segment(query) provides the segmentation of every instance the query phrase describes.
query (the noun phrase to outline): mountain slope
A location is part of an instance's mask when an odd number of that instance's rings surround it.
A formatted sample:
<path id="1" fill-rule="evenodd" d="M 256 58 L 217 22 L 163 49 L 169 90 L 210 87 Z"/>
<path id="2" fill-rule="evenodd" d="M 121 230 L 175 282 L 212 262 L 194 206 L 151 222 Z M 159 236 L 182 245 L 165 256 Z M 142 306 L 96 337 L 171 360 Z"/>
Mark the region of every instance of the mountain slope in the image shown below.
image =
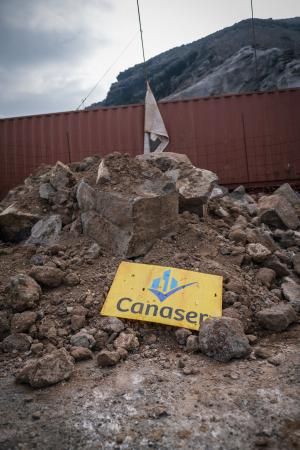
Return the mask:
<path id="1" fill-rule="evenodd" d="M 161 54 L 147 61 L 147 71 L 153 91 L 158 99 L 173 99 L 261 90 L 265 90 L 300 86 L 300 17 L 291 19 L 273 20 L 255 19 L 255 26 L 257 57 L 257 74 L 255 67 L 254 51 L 252 45 L 252 31 L 251 20 L 245 20 L 192 43 L 175 48 Z M 126 104 L 138 103 L 143 101 L 145 93 L 145 88 L 143 66 L 139 64 L 120 73 L 117 78 L 117 82 L 112 84 L 106 98 L 103 102 L 94 104 L 89 108 Z"/>

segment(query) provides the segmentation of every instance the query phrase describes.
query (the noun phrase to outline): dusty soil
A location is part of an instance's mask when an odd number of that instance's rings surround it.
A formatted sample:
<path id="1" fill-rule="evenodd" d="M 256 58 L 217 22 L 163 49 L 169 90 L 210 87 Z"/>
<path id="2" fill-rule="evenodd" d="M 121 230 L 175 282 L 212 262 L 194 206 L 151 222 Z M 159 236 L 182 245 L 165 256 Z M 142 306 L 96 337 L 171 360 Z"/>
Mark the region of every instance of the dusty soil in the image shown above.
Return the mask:
<path id="1" fill-rule="evenodd" d="M 1 424 L 0 446 L 2 450 L 30 449 L 146 449 L 150 448 L 165 449 L 250 449 L 263 447 L 273 449 L 298 449 L 300 440 L 299 363 L 299 347 L 300 325 L 296 324 L 286 332 L 267 336 L 259 343 L 273 355 L 281 354 L 284 361 L 277 367 L 262 359 L 235 361 L 228 364 L 218 363 L 200 354 L 186 356 L 170 338 L 160 337 L 157 343 L 146 346 L 136 354 L 132 354 L 123 364 L 110 369 L 98 369 L 94 361 L 78 363 L 72 381 L 36 391 L 24 386 L 15 384 L 13 378 L 2 373 L 0 378 L 1 394 L 0 410 Z M 183 356 L 187 358 L 186 365 L 192 367 L 198 373 L 185 375 L 178 365 Z"/>

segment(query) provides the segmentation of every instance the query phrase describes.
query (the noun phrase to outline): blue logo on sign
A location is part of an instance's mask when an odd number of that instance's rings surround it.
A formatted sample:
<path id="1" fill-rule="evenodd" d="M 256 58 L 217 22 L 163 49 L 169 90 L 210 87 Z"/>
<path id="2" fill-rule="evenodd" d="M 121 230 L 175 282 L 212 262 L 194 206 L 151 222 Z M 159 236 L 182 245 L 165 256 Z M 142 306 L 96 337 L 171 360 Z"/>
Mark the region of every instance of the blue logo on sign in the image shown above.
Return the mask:
<path id="1" fill-rule="evenodd" d="M 157 278 L 152 281 L 151 289 L 149 287 L 149 291 L 153 293 L 158 299 L 161 302 L 165 301 L 169 297 L 174 294 L 192 285 L 197 284 L 196 282 L 189 283 L 184 285 L 178 286 L 178 281 L 173 277 L 171 277 L 171 270 L 166 270 L 161 278 Z"/>

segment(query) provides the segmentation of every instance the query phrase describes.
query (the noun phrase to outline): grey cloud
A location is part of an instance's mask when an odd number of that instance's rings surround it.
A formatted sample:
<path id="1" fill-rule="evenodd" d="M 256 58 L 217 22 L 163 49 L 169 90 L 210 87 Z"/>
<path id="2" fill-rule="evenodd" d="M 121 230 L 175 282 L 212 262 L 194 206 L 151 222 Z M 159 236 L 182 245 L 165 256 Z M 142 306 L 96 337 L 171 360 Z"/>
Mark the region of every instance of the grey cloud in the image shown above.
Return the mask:
<path id="1" fill-rule="evenodd" d="M 0 0 L 0 83 L 3 93 L 0 103 L 0 114 L 6 116 L 58 111 L 62 109 L 76 107 L 76 102 L 86 95 L 86 91 L 82 92 L 80 76 L 78 70 L 90 57 L 91 61 L 103 47 L 109 45 L 110 40 L 103 34 L 101 23 L 104 19 L 104 13 L 110 12 L 113 7 L 112 1 L 104 0 Z"/>

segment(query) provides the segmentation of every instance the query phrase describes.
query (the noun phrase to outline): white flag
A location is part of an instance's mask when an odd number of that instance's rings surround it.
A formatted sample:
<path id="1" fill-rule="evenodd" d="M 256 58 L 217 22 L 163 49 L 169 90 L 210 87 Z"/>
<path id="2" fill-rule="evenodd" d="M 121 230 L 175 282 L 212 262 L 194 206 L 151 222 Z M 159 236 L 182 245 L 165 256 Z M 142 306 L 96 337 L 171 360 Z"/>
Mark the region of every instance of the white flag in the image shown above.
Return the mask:
<path id="1" fill-rule="evenodd" d="M 145 115 L 144 138 L 144 153 L 157 152 L 163 152 L 167 146 L 169 142 L 169 137 L 156 101 L 154 96 L 151 90 L 149 83 L 147 81 L 147 88 L 145 100 Z"/>

